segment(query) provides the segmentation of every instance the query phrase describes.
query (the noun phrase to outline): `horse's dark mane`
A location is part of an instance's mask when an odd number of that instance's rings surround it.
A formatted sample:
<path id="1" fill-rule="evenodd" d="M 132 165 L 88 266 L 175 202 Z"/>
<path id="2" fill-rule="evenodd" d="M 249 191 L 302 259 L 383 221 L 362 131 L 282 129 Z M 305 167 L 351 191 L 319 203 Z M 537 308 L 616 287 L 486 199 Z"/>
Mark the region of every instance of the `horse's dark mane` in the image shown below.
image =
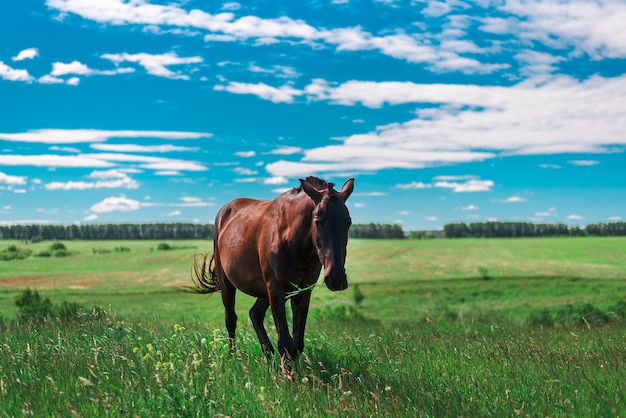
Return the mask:
<path id="1" fill-rule="evenodd" d="M 314 176 L 308 176 L 304 181 L 313 187 L 318 190 L 331 189 L 335 186 L 335 183 L 330 182 L 326 182 L 326 181 Z M 302 185 L 292 188 L 292 193 L 296 194 L 302 191 Z"/>

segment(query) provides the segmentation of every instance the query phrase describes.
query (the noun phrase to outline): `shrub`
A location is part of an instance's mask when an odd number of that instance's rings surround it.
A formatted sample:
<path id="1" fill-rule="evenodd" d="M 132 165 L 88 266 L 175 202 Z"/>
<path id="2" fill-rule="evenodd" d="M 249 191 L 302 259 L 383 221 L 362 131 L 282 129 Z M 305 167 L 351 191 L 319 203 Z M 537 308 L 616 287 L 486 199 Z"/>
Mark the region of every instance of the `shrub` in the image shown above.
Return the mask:
<path id="1" fill-rule="evenodd" d="M 619 320 L 626 320 L 626 300 L 621 300 L 616 303 L 616 304 L 609 307 L 608 310 L 612 314 L 617 316 Z"/>
<path id="2" fill-rule="evenodd" d="M 66 246 L 63 243 L 59 242 L 55 242 L 48 248 L 53 251 L 63 250 L 67 250 Z"/>
<path id="3" fill-rule="evenodd" d="M 170 250 L 174 248 L 167 243 L 160 243 L 157 248 L 157 250 Z"/>
<path id="4" fill-rule="evenodd" d="M 5 261 L 16 260 L 20 260 L 28 258 L 33 252 L 29 249 L 21 249 L 14 245 L 10 245 L 9 247 L 4 250 L 0 251 L 0 260 Z"/>
<path id="5" fill-rule="evenodd" d="M 51 253 L 49 250 L 42 250 L 36 255 L 39 257 L 51 257 L 52 254 Z"/>
<path id="6" fill-rule="evenodd" d="M 49 298 L 42 298 L 37 290 L 25 289 L 21 295 L 16 298 L 16 305 L 18 308 L 18 319 L 28 321 L 30 320 L 35 321 L 42 321 L 49 317 L 52 312 L 52 303 Z"/>
<path id="7" fill-rule="evenodd" d="M 530 313 L 527 319 L 527 323 L 532 326 L 549 327 L 553 327 L 555 322 L 548 308 L 544 308 L 542 309 L 538 309 L 531 312 Z"/>
<path id="8" fill-rule="evenodd" d="M 609 316 L 592 305 L 587 303 L 587 304 L 576 306 L 569 304 L 557 311 L 555 318 L 556 323 L 564 325 L 582 325 L 588 323 L 593 324 L 609 322 Z"/>

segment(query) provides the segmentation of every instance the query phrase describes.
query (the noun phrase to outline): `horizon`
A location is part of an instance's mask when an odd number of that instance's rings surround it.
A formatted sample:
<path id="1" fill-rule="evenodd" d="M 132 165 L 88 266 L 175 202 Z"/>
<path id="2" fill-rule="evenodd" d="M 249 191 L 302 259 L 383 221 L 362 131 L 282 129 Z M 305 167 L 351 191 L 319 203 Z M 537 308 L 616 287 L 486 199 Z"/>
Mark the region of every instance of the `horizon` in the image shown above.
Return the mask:
<path id="1" fill-rule="evenodd" d="M 341 186 L 348 178 L 356 178 L 354 193 L 347 202 L 354 224 L 399 224 L 405 231 L 440 230 L 446 223 L 499 222 L 564 223 L 571 227 L 623 221 L 626 217 L 626 25 L 626 3 L 610 0 L 592 2 L 544 0 L 466 3 L 457 0 L 361 1 L 337 0 L 281 4 L 272 2 L 136 1 L 47 0 L 11 2 L 0 17 L 3 46 L 0 50 L 0 112 L 0 225 L 33 224 L 213 223 L 218 208 L 235 197 L 270 199 L 298 184 L 298 178 L 314 175 Z"/>

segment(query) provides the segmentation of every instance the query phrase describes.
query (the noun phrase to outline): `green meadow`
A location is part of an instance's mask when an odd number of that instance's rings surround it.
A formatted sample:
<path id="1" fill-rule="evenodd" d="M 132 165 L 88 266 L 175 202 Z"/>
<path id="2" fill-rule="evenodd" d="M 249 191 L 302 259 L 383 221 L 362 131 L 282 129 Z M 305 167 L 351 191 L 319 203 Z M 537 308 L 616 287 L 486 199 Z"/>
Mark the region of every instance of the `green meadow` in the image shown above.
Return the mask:
<path id="1" fill-rule="evenodd" d="M 57 256 L 49 250 L 53 242 L 0 241 L 0 253 L 11 247 L 30 253 L 27 258 L 0 263 L 0 416 L 416 416 L 623 416 L 626 404 L 626 237 L 583 237 L 577 238 L 418 240 L 350 240 L 347 264 L 350 286 L 345 292 L 330 292 L 322 286 L 314 287 L 304 355 L 294 363 L 294 383 L 284 379 L 277 361 L 265 361 L 246 314 L 254 300 L 238 292 L 238 352 L 233 356 L 228 352 L 220 295 L 208 297 L 174 292 L 171 286 L 189 284 L 193 256 L 211 250 L 211 241 L 64 241 L 65 251 Z M 75 318 L 19 319 L 15 300 L 28 287 L 57 305 L 67 301 L 83 307 Z"/>

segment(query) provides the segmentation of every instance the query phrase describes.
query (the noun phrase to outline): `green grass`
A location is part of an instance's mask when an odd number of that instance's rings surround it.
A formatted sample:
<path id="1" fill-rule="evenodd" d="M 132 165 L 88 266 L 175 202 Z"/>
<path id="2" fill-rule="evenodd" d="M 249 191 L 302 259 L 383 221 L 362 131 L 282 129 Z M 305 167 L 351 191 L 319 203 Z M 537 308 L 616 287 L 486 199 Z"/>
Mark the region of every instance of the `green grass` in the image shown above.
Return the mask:
<path id="1" fill-rule="evenodd" d="M 283 378 L 277 361 L 266 362 L 249 326 L 243 326 L 237 337 L 238 349 L 236 356 L 230 356 L 225 332 L 195 321 L 184 325 L 161 319 L 125 322 L 105 314 L 99 318 L 85 319 L 78 325 L 11 326 L 0 335 L 0 416 L 30 415 L 129 416 L 290 416 L 307 417 L 332 416 L 620 416 L 626 408 L 626 396 L 623 383 L 626 379 L 626 337 L 621 326 L 588 329 L 550 330 L 532 329 L 507 323 L 409 322 L 394 327 L 364 326 L 352 321 L 324 327 L 317 325 L 309 332 L 305 354 L 294 364 L 294 383 Z"/>
<path id="2" fill-rule="evenodd" d="M 238 292 L 238 354 L 229 354 L 220 296 L 206 297 L 172 292 L 173 284 L 188 284 L 193 254 L 211 248 L 210 241 L 168 241 L 175 249 L 158 251 L 161 241 L 63 242 L 72 256 L 0 261 L 0 315 L 8 320 L 0 324 L 0 416 L 214 416 L 496 416 L 621 416 L 626 408 L 626 352 L 625 313 L 616 309 L 618 302 L 626 300 L 626 238 L 549 238 L 504 240 L 489 239 L 400 241 L 351 240 L 347 265 L 352 287 L 345 292 L 330 292 L 321 286 L 314 289 L 304 355 L 294 364 L 294 383 L 283 378 L 278 361 L 266 362 L 246 315 L 254 300 Z M 62 301 L 77 302 L 89 311 L 74 322 L 16 323 L 15 298 L 28 286 L 58 304 Z M 35 255 L 51 243 L 26 244 L 0 240 L 0 250 L 12 245 L 32 250 Z M 542 326 L 546 315 L 555 321 L 555 326 Z M 113 252 L 118 245 L 129 248 L 130 252 Z M 104 311 L 90 311 L 91 306 L 104 307 Z M 93 248 L 112 250 L 93 253 Z M 268 329 L 272 341 L 276 331 Z M 529 318 L 541 319 L 530 325 Z"/>

